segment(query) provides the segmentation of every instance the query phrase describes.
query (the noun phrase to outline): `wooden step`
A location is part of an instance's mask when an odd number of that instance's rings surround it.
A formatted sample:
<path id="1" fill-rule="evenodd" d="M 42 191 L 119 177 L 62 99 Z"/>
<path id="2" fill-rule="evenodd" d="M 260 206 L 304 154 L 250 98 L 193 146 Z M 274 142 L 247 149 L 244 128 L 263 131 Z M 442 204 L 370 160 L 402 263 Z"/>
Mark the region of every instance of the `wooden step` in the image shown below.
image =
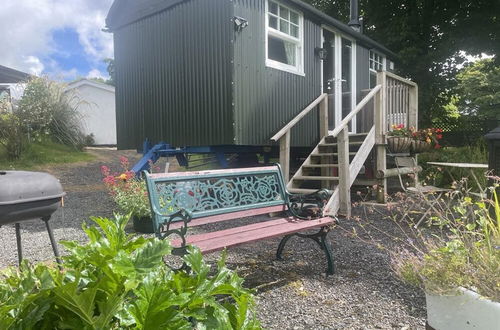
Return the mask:
<path id="1" fill-rule="evenodd" d="M 339 179 L 339 177 L 329 176 L 297 176 L 293 178 L 296 180 L 304 180 L 321 181 L 338 181 Z"/>
<path id="2" fill-rule="evenodd" d="M 304 165 L 301 167 L 306 168 L 335 168 L 339 166 L 338 164 L 307 164 L 309 165 Z"/>
<path id="3" fill-rule="evenodd" d="M 323 156 L 338 156 L 338 153 L 314 153 L 310 155 L 313 156 L 320 157 Z M 356 155 L 356 152 L 349 152 L 349 155 L 352 156 Z"/>
<path id="4" fill-rule="evenodd" d="M 322 147 L 336 147 L 337 145 L 337 143 L 320 143 L 319 146 Z M 350 140 L 349 145 L 362 145 L 363 141 L 351 141 Z"/>
<path id="5" fill-rule="evenodd" d="M 314 193 L 318 191 L 318 189 L 311 189 L 301 188 L 297 188 L 291 187 L 293 188 L 287 188 L 288 191 L 292 193 L 301 194 L 309 194 Z"/>

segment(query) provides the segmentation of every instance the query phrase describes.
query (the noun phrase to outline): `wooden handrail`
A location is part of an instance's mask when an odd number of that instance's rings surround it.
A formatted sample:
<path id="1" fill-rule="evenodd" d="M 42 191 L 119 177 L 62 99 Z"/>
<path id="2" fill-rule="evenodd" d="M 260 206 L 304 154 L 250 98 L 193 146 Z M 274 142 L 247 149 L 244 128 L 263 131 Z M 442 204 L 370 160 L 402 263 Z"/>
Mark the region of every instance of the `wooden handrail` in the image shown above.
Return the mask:
<path id="1" fill-rule="evenodd" d="M 379 92 L 382 87 L 380 84 L 372 88 L 371 92 L 366 95 L 357 105 L 341 122 L 329 135 L 335 137 L 346 127 L 347 127 L 349 123 L 356 114 L 363 109 L 364 106 Z"/>
<path id="2" fill-rule="evenodd" d="M 387 71 L 385 71 L 385 74 L 386 76 L 404 83 L 411 86 L 416 87 L 417 87 L 417 84 L 414 82 L 407 79 L 401 77 L 397 75 Z"/>
<path id="3" fill-rule="evenodd" d="M 306 115 L 320 103 L 327 95 L 328 94 L 324 93 L 317 98 L 312 102 L 303 110 L 289 122 L 279 131 L 270 139 L 273 141 L 277 141 Z"/>

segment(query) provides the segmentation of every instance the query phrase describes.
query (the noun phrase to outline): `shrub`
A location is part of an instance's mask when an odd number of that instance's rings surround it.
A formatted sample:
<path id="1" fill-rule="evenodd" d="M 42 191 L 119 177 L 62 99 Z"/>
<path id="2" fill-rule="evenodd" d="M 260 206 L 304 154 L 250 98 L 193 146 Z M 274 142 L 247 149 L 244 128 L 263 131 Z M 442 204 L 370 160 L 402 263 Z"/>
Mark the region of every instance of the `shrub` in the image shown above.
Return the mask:
<path id="1" fill-rule="evenodd" d="M 427 226 L 422 225 L 416 229 L 413 222 L 401 222 L 401 217 L 416 211 L 408 209 L 408 200 L 401 197 L 399 203 L 394 203 L 389 207 L 390 217 L 395 227 L 387 231 L 374 224 L 361 222 L 364 236 L 368 235 L 374 244 L 390 251 L 392 258 L 392 266 L 397 275 L 407 283 L 421 287 L 426 291 L 438 294 L 450 294 L 459 287 L 464 287 L 474 291 L 487 298 L 500 302 L 500 231 L 500 205 L 497 193 L 500 182 L 500 177 L 492 178 L 495 184 L 487 190 L 492 198 L 482 198 L 467 193 L 465 181 L 459 182 L 455 191 L 449 193 L 437 205 L 431 196 L 427 203 L 433 203 L 433 216 L 427 217 Z M 368 229 L 370 226 L 397 245 L 391 247 L 385 239 L 375 238 Z M 393 229 L 399 233 L 392 233 Z"/>
<path id="2" fill-rule="evenodd" d="M 71 146 L 77 149 L 83 148 L 85 136 L 81 131 L 80 124 L 81 119 L 79 114 L 76 109 L 79 103 L 75 97 L 64 92 L 65 85 L 50 80 L 45 77 L 35 77 L 28 82 L 18 106 L 17 114 L 21 121 L 22 126 L 27 128 L 30 139 L 41 141 L 44 136 L 49 136 L 56 142 Z"/>
<path id="3" fill-rule="evenodd" d="M 164 264 L 162 257 L 169 254 L 171 250 L 169 243 L 158 239 L 127 235 L 124 230 L 129 217 L 116 215 L 114 219 L 92 218 L 97 227 L 82 226 L 90 242 L 84 245 L 76 241 L 62 242 L 70 254 L 63 258 L 62 269 L 58 270 L 43 264 L 33 266 L 23 263 L 19 270 L 12 268 L 3 272 L 0 282 L 0 328 L 5 329 L 191 329 L 260 329 L 259 324 L 255 317 L 253 295 L 242 286 L 243 279 L 224 265 L 224 255 L 211 276 L 210 267 L 204 262 L 198 249 L 190 247 L 189 252 L 183 259 L 188 268 L 174 272 Z"/>
<path id="4" fill-rule="evenodd" d="M 16 114 L 5 112 L 0 112 L 0 145 L 4 147 L 6 151 L 7 157 L 10 160 L 18 159 L 20 156 L 25 146 L 25 139 L 20 120 Z"/>

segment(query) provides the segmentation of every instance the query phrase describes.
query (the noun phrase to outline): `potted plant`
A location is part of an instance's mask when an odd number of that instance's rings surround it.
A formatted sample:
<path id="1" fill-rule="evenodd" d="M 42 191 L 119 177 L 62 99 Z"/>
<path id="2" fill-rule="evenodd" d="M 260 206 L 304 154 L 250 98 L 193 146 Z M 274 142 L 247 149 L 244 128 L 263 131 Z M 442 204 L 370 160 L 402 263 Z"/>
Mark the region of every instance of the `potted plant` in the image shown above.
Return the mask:
<path id="1" fill-rule="evenodd" d="M 129 169 L 129 160 L 125 157 L 121 157 L 120 160 L 123 172 L 121 173 L 112 173 L 109 167 L 105 166 L 101 166 L 101 172 L 103 176 L 103 181 L 107 188 L 111 196 L 117 205 L 120 211 L 131 216 L 134 230 L 143 233 L 153 233 L 154 230 L 147 190 L 145 181 L 140 179 L 136 178 L 135 173 Z"/>
<path id="2" fill-rule="evenodd" d="M 411 133 L 407 128 L 406 129 L 403 123 L 398 125 L 392 125 L 392 130 L 387 133 L 387 142 L 389 150 L 393 153 L 406 153 L 410 151 L 411 144 L 412 140 Z"/>
<path id="3" fill-rule="evenodd" d="M 460 329 L 498 329 L 500 322 L 500 206 L 497 192 L 499 179 L 497 176 L 495 185 L 490 190 L 492 199 L 475 201 L 470 196 L 460 196 L 459 203 L 444 214 L 430 219 L 430 233 L 423 229 L 419 230 L 409 244 L 410 248 L 393 253 L 393 267 L 397 274 L 406 282 L 420 287 L 425 291 L 427 307 L 427 321 L 429 327 L 437 330 Z"/>
<path id="4" fill-rule="evenodd" d="M 411 132 L 413 139 L 411 143 L 411 149 L 412 153 L 420 153 L 429 151 L 432 149 L 437 149 L 441 148 L 439 142 L 442 138 L 442 129 L 431 128 L 423 129 Z"/>

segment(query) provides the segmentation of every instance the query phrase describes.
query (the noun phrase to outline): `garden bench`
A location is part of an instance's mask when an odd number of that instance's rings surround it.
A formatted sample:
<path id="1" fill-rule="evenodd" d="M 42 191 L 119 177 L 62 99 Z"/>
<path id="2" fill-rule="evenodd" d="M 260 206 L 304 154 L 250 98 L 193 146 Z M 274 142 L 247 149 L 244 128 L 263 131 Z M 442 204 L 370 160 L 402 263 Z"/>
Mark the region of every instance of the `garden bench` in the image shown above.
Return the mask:
<path id="1" fill-rule="evenodd" d="M 291 194 L 287 192 L 279 165 L 262 167 L 154 174 L 145 173 L 153 217 L 153 223 L 157 237 L 161 239 L 169 238 L 174 248 L 173 254 L 180 255 L 186 253 L 186 245 L 196 245 L 204 254 L 234 246 L 280 236 L 284 236 L 277 248 L 277 258 L 281 259 L 282 253 L 286 243 L 293 235 L 314 240 L 325 253 L 327 260 L 327 273 L 331 275 L 334 271 L 333 257 L 330 246 L 327 241 L 327 235 L 331 226 L 337 219 L 322 216 L 322 209 L 329 197 L 327 190 L 320 190 L 312 194 L 302 195 Z M 233 226 L 229 229 L 211 231 L 199 234 L 187 235 L 187 228 L 278 212 L 284 215 L 279 217 L 269 217 L 260 222 Z M 320 229 L 314 233 L 303 233 L 311 229 Z"/>

